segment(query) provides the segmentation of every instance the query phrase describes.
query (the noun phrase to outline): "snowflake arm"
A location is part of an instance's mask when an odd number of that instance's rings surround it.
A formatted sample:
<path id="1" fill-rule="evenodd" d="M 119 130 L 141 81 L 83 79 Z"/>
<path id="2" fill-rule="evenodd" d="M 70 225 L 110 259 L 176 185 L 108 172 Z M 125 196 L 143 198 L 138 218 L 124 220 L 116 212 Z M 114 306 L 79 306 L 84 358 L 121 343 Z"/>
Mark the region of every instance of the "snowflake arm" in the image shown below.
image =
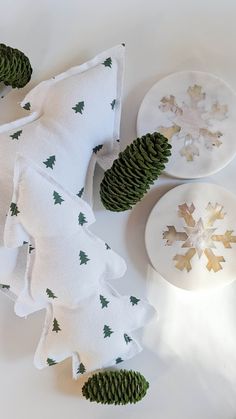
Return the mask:
<path id="1" fill-rule="evenodd" d="M 186 252 L 186 253 L 182 255 L 180 254 L 176 254 L 173 259 L 175 261 L 176 261 L 175 267 L 180 270 L 182 271 L 185 269 L 186 269 L 188 273 L 192 268 L 191 263 L 191 259 L 195 256 L 196 252 L 196 251 L 193 247 Z"/>
<path id="2" fill-rule="evenodd" d="M 212 238 L 213 241 L 221 242 L 224 246 L 226 248 L 232 248 L 231 243 L 236 243 L 236 236 L 232 236 L 233 230 L 227 230 L 224 235 L 213 235 Z"/>
<path id="3" fill-rule="evenodd" d="M 195 221 L 192 215 L 195 209 L 195 207 L 193 203 L 189 206 L 185 203 L 183 204 L 178 206 L 178 216 L 181 218 L 183 218 L 187 226 L 192 227 L 196 226 L 195 225 Z"/>
<path id="4" fill-rule="evenodd" d="M 160 110 L 164 112 L 170 112 L 174 114 L 175 115 L 181 115 L 183 111 L 182 110 L 178 105 L 177 103 L 174 95 L 169 95 L 171 96 L 166 96 L 161 99 L 161 103 L 159 106 Z"/>
<path id="5" fill-rule="evenodd" d="M 195 84 L 194 86 L 189 86 L 189 89 L 188 87 L 187 92 L 189 96 L 191 101 L 191 104 L 193 107 L 197 107 L 198 103 L 206 98 L 206 93 L 202 91 L 202 87 L 198 85 Z"/>
<path id="6" fill-rule="evenodd" d="M 204 251 L 205 254 L 208 260 L 208 262 L 206 266 L 208 270 L 209 271 L 214 270 L 212 271 L 217 272 L 222 269 L 221 263 L 219 262 L 225 262 L 225 260 L 223 256 L 216 256 L 211 249 L 207 248 Z"/>
<path id="7" fill-rule="evenodd" d="M 217 203 L 213 206 L 211 202 L 209 202 L 206 208 L 208 214 L 207 221 L 207 225 L 209 226 L 213 226 L 216 221 L 217 220 L 221 220 L 225 218 L 226 213 L 223 212 L 223 206 Z"/>
<path id="8" fill-rule="evenodd" d="M 227 118 L 228 108 L 228 106 L 226 105 L 222 105 L 218 102 L 215 102 L 212 106 L 210 111 L 205 113 L 204 115 L 204 119 L 206 120 L 208 119 L 212 119 L 216 120 L 221 121 Z"/>
<path id="9" fill-rule="evenodd" d="M 161 133 L 164 136 L 170 141 L 175 135 L 179 133 L 181 129 L 178 125 L 174 124 L 172 126 L 168 127 L 161 126 L 157 127 L 156 131 Z"/>
<path id="10" fill-rule="evenodd" d="M 186 158 L 187 161 L 192 161 L 194 160 L 194 156 L 199 156 L 199 150 L 194 143 L 193 139 L 188 145 L 187 141 L 185 141 L 185 145 L 181 148 L 180 153 L 181 156 Z"/>
<path id="11" fill-rule="evenodd" d="M 167 240 L 166 241 L 166 245 L 170 246 L 176 241 L 183 241 L 187 240 L 187 234 L 184 232 L 177 232 L 174 226 L 167 226 L 168 230 L 163 232 L 163 239 Z"/>

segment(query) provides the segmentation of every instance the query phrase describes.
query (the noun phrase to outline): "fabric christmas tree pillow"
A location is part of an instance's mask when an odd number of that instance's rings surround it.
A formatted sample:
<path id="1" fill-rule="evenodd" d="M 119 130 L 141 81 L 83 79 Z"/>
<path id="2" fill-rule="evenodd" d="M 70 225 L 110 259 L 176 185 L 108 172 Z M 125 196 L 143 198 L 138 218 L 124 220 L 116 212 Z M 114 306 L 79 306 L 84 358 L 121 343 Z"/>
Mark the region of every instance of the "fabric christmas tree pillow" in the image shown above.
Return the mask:
<path id="1" fill-rule="evenodd" d="M 21 250 L 20 259 L 16 249 L 3 249 L 3 233 L 6 216 L 12 193 L 12 183 L 15 158 L 17 152 L 23 153 L 37 163 L 41 168 L 73 193 L 91 202 L 93 173 L 96 160 L 105 169 L 110 166 L 119 149 L 118 144 L 121 107 L 121 93 L 123 74 L 124 46 L 120 45 L 97 56 L 92 60 L 80 66 L 71 69 L 38 85 L 27 95 L 22 104 L 23 108 L 30 112 L 28 116 L 10 123 L 0 126 L 0 194 L 1 198 L 0 219 L 0 288 L 9 293 L 9 285 L 12 297 L 18 293 L 24 267 L 23 261 L 25 250 Z"/>
<path id="2" fill-rule="evenodd" d="M 75 378 L 82 373 L 118 363 L 133 356 L 140 351 L 141 347 L 132 334 L 134 330 L 145 325 L 153 316 L 155 311 L 147 302 L 143 302 L 135 296 L 122 297 L 109 285 L 108 281 L 122 276 L 127 268 L 123 259 L 110 249 L 108 245 L 89 231 L 88 227 L 94 220 L 93 212 L 86 202 L 70 193 L 28 159 L 19 156 L 16 162 L 14 180 L 14 191 L 5 228 L 5 245 L 10 246 L 20 246 L 23 241 L 29 241 L 29 247 L 25 285 L 15 304 L 15 310 L 18 315 L 23 316 L 46 307 L 46 318 L 43 332 L 35 356 L 35 365 L 39 368 L 53 365 L 69 357 L 73 357 L 73 374 Z"/>
<path id="3" fill-rule="evenodd" d="M 82 300 L 86 298 L 97 289 L 100 283 L 123 275 L 126 269 L 125 261 L 110 249 L 108 245 L 88 230 L 88 226 L 92 224 L 95 220 L 91 207 L 83 200 L 65 189 L 31 161 L 19 155 L 15 165 L 14 184 L 14 191 L 5 228 L 5 246 L 10 247 L 21 246 L 23 242 L 29 242 L 27 268 L 25 274 L 25 284 L 16 301 L 15 308 L 16 315 L 25 316 L 39 309 L 46 307 L 50 299 L 54 300 L 55 305 L 60 304 L 73 308 Z"/>
<path id="4" fill-rule="evenodd" d="M 62 361 L 68 357 L 72 357 L 72 364 L 73 376 L 76 380 L 82 374 L 98 369 L 115 365 L 133 357 L 143 349 L 133 333 L 137 329 L 141 328 L 154 318 L 155 314 L 155 310 L 146 302 L 134 296 L 121 296 L 113 289 L 107 285 L 103 284 L 89 297 L 82 301 L 73 309 L 52 303 L 47 306 L 45 323 L 42 335 L 35 354 L 34 361 L 35 366 L 40 369 L 50 366 Z"/>

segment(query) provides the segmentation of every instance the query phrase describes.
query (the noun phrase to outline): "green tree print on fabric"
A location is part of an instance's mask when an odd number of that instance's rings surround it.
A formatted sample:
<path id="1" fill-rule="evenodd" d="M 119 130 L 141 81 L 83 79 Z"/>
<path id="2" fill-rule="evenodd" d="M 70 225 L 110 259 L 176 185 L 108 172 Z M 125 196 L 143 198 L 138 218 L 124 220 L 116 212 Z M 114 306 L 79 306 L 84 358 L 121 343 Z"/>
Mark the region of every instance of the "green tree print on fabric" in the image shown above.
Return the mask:
<path id="1" fill-rule="evenodd" d="M 83 186 L 79 192 L 78 192 L 77 196 L 81 198 L 83 194 L 84 190 L 84 188 Z"/>
<path id="2" fill-rule="evenodd" d="M 84 251 L 81 250 L 79 254 L 80 261 L 80 265 L 84 264 L 88 264 L 86 263 L 90 260 Z"/>
<path id="3" fill-rule="evenodd" d="M 49 168 L 53 169 L 54 164 L 55 166 L 56 157 L 57 156 L 53 155 L 49 157 L 42 163 L 47 167 L 45 168 Z"/>
<path id="4" fill-rule="evenodd" d="M 31 252 L 35 249 L 30 243 L 29 248 L 29 254 L 31 254 Z"/>
<path id="5" fill-rule="evenodd" d="M 133 296 L 130 296 L 130 301 L 134 307 L 134 305 L 137 305 L 140 300 L 140 299 L 137 298 Z"/>
<path id="6" fill-rule="evenodd" d="M 86 369 L 83 363 L 81 362 L 77 370 L 77 374 L 84 374 L 86 371 Z"/>
<path id="7" fill-rule="evenodd" d="M 114 333 L 111 328 L 107 325 L 104 325 L 103 329 L 104 337 L 105 338 L 110 337 L 112 333 Z"/>
<path id="8" fill-rule="evenodd" d="M 107 67 L 111 68 L 112 66 L 112 61 L 111 57 L 108 57 L 102 64 L 106 67 Z"/>
<path id="9" fill-rule="evenodd" d="M 127 344 L 132 341 L 132 338 L 130 337 L 125 333 L 124 335 L 124 339 L 126 343 Z"/>
<path id="10" fill-rule="evenodd" d="M 106 243 L 105 242 L 105 246 L 107 250 L 110 250 L 112 248 Z"/>
<path id="11" fill-rule="evenodd" d="M 14 139 L 18 140 L 22 133 L 22 130 L 20 130 L 11 135 L 10 136 L 12 139 L 13 141 Z"/>
<path id="12" fill-rule="evenodd" d="M 0 288 L 2 289 L 6 289 L 9 290 L 10 289 L 10 285 L 2 284 L 0 284 Z"/>
<path id="13" fill-rule="evenodd" d="M 111 102 L 110 106 L 111 104 L 111 109 L 114 110 L 116 102 L 116 99 L 115 99 Z"/>
<path id="14" fill-rule="evenodd" d="M 61 206 L 61 204 L 64 200 L 55 190 L 53 193 L 54 202 L 55 206 L 56 204 L 60 204 Z"/>
<path id="15" fill-rule="evenodd" d="M 48 287 L 46 290 L 46 293 L 49 299 L 50 298 L 54 299 L 58 298 Z"/>
<path id="16" fill-rule="evenodd" d="M 86 222 L 87 223 L 86 217 L 85 217 L 84 213 L 80 212 L 78 217 L 78 221 L 79 225 L 83 226 Z"/>
<path id="17" fill-rule="evenodd" d="M 47 362 L 48 366 L 52 366 L 57 364 L 58 363 L 54 360 L 50 358 L 47 358 Z"/>
<path id="18" fill-rule="evenodd" d="M 11 216 L 17 216 L 20 212 L 18 209 L 18 208 L 17 204 L 12 202 L 10 205 L 10 208 Z"/>
<path id="19" fill-rule="evenodd" d="M 53 327 L 52 331 L 55 331 L 57 334 L 60 330 L 61 332 L 61 329 L 58 322 L 56 318 L 54 318 L 53 323 Z"/>
<path id="20" fill-rule="evenodd" d="M 96 155 L 97 153 L 97 152 L 103 148 L 103 144 L 96 146 L 93 148 L 93 151 Z"/>
<path id="21" fill-rule="evenodd" d="M 120 358 L 119 356 L 116 360 L 116 364 L 118 364 L 124 361 L 123 360 L 121 357 Z"/>
<path id="22" fill-rule="evenodd" d="M 108 307 L 109 301 L 102 295 L 100 295 L 100 301 L 102 308 L 102 309 Z"/>
<path id="23" fill-rule="evenodd" d="M 28 111 L 30 110 L 31 106 L 30 102 L 29 102 L 25 103 L 25 105 L 23 106 L 23 110 L 24 109 Z"/>
<path id="24" fill-rule="evenodd" d="M 84 110 L 84 101 L 82 101 L 78 102 L 74 107 L 71 108 L 76 112 L 74 113 L 78 113 L 82 114 Z"/>

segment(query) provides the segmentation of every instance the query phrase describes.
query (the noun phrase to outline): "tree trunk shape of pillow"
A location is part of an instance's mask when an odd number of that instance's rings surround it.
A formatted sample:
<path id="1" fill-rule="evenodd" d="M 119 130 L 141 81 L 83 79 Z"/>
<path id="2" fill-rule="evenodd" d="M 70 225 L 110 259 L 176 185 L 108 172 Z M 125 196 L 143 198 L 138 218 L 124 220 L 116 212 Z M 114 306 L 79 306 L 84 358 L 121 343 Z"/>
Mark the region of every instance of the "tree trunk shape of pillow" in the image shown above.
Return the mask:
<path id="1" fill-rule="evenodd" d="M 90 232 L 88 228 L 95 220 L 91 207 L 82 199 L 73 195 L 28 159 L 19 155 L 15 167 L 13 195 L 5 227 L 5 244 L 10 247 L 21 246 L 23 241 L 29 241 L 27 267 L 25 277 L 25 286 L 15 303 L 15 310 L 18 315 L 25 316 L 44 307 L 47 311 L 45 325 L 35 357 L 35 365 L 39 368 L 52 365 L 72 355 L 74 378 L 81 373 L 117 363 L 129 358 L 141 350 L 140 345 L 131 334 L 133 330 L 145 325 L 154 316 L 154 309 L 147 303 L 134 296 L 122 297 L 109 285 L 109 280 L 120 277 L 125 273 L 126 267 L 124 260 L 110 249 L 109 245 Z"/>
<path id="2" fill-rule="evenodd" d="M 119 131 L 121 107 L 121 95 L 123 75 L 124 47 L 121 45 L 104 52 L 85 64 L 71 69 L 36 86 L 26 97 L 22 103 L 22 107 L 30 112 L 28 116 L 10 123 L 0 126 L 0 194 L 1 198 L 0 217 L 0 247 L 3 242 L 2 232 L 12 193 L 13 174 L 15 159 L 18 152 L 24 154 L 38 164 L 42 169 L 74 194 L 91 202 L 93 173 L 96 160 L 106 169 L 117 155 L 119 148 Z M 10 285 L 13 295 L 15 291 L 13 284 L 9 282 L 13 275 L 12 267 L 15 256 L 15 250 L 12 254 L 12 263 L 5 269 L 0 270 L 0 284 Z M 10 257 L 9 251 L 0 253 L 0 265 L 4 266 L 5 256 Z M 18 275 L 17 269 L 13 274 Z"/>

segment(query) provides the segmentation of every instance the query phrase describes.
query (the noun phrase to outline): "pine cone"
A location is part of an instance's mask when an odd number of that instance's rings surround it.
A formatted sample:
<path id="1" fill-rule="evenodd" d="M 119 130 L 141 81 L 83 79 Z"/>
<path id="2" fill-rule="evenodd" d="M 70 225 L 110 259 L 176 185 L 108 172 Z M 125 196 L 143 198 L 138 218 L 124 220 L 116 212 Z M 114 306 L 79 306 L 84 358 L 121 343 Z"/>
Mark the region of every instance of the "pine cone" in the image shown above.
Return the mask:
<path id="1" fill-rule="evenodd" d="M 82 392 L 83 396 L 91 401 L 96 401 L 96 403 L 122 405 L 130 403 L 135 403 L 141 400 L 146 394 L 149 384 L 144 377 L 139 372 L 123 370 L 118 371 L 106 371 L 97 373 L 90 377 L 87 382 L 83 385 Z"/>
<path id="2" fill-rule="evenodd" d="M 141 200 L 144 195 L 160 174 L 164 169 L 169 157 L 171 154 L 171 146 L 166 138 L 158 132 L 151 134 L 147 134 L 135 140 L 129 145 L 125 149 L 114 162 L 111 169 L 107 170 L 101 183 L 100 194 L 102 202 L 106 209 L 113 211 L 123 211 L 133 208 L 131 207 Z"/>
<path id="3" fill-rule="evenodd" d="M 2 82 L 6 85 L 10 85 L 14 88 L 20 88 L 25 86 L 29 82 L 32 73 L 32 69 L 29 60 L 22 52 L 17 49 L 12 48 L 7 46 L 3 44 L 0 44 L 0 82 Z"/>

